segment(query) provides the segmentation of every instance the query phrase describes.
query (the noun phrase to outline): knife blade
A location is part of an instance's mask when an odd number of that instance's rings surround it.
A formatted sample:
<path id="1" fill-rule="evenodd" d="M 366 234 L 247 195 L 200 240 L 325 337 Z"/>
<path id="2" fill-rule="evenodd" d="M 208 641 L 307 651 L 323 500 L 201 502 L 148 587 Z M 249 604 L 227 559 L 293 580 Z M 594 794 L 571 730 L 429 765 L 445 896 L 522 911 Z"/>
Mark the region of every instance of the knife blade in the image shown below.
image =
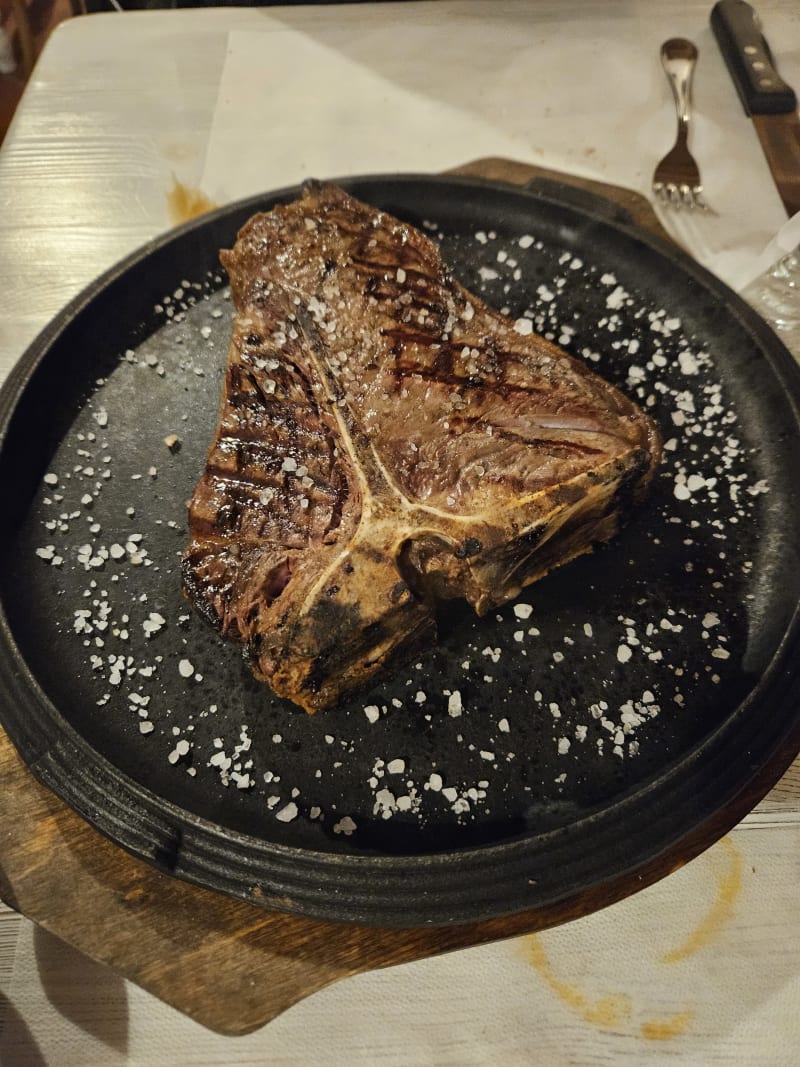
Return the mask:
<path id="1" fill-rule="evenodd" d="M 760 21 L 756 12 L 745 0 L 719 0 L 711 10 L 711 27 L 740 97 L 746 114 L 751 117 L 780 196 L 789 215 L 800 211 L 800 122 L 797 97 L 793 89 L 779 75 L 769 46 L 761 31 Z"/>

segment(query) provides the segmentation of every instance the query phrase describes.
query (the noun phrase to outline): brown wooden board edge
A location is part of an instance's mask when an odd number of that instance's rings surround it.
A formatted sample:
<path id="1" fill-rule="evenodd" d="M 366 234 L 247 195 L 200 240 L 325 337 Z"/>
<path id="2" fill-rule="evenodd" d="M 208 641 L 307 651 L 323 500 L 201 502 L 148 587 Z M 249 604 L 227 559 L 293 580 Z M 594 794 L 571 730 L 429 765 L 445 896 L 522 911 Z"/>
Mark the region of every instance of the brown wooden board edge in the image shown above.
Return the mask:
<path id="1" fill-rule="evenodd" d="M 674 243 L 673 239 L 661 224 L 652 206 L 646 197 L 635 191 L 624 187 L 557 171 L 532 164 L 495 157 L 485 157 L 450 169 L 446 173 L 454 175 L 469 176 L 518 185 L 523 185 L 539 181 L 556 183 L 579 189 L 611 202 L 620 207 L 630 216 L 632 222 L 663 240 Z"/>
<path id="2" fill-rule="evenodd" d="M 453 950 L 536 932 L 599 910 L 655 882 L 702 852 L 733 826 L 759 801 L 792 759 L 788 748 L 724 811 L 715 815 L 669 852 L 646 866 L 572 899 L 543 909 L 459 926 L 396 930 L 332 924 L 265 910 L 171 878 L 114 845 L 41 784 L 23 764 L 5 733 L 0 729 L 0 896 L 12 907 L 91 958 L 105 964 L 176 1009 L 216 1032 L 230 1036 L 252 1032 L 307 996 L 344 977 Z M 507 160 L 478 160 L 452 172 L 523 184 L 539 178 L 576 186 L 620 204 L 638 224 L 666 238 L 648 202 L 635 192 Z M 789 796 L 800 791 L 800 760 L 794 764 Z"/>
<path id="3" fill-rule="evenodd" d="M 715 815 L 672 849 L 647 865 L 564 902 L 539 910 L 458 926 L 400 930 L 333 924 L 270 911 L 174 879 L 127 853 L 100 834 L 31 775 L 4 732 L 0 735 L 0 896 L 22 914 L 98 962 L 103 963 L 194 1020 L 219 1033 L 231 1036 L 255 1031 L 297 1002 L 341 978 L 446 952 L 540 931 L 600 910 L 672 873 L 718 840 L 759 801 L 791 759 L 797 746 L 787 747 L 730 807 Z M 800 785 L 800 759 L 790 775 Z"/>

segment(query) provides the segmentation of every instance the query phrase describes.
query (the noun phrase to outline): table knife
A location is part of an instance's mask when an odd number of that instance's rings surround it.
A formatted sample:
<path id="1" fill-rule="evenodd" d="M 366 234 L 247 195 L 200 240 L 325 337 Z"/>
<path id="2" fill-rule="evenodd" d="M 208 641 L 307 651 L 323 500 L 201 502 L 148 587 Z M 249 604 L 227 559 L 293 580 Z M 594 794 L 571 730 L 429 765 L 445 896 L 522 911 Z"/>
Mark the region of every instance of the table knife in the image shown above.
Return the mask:
<path id="1" fill-rule="evenodd" d="M 800 211 L 800 122 L 797 97 L 793 89 L 779 75 L 769 46 L 761 31 L 760 21 L 755 10 L 743 0 L 719 0 L 712 9 L 711 26 L 746 112 L 752 119 L 780 196 L 790 216 Z"/>

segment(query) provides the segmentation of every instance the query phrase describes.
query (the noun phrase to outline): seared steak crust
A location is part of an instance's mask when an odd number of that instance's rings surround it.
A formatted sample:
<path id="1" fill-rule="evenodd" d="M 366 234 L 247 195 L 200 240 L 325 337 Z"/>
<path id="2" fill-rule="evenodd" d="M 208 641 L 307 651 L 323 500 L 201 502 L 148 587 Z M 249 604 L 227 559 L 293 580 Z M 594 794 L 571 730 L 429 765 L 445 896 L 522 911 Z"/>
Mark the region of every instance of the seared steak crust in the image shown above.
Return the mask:
<path id="1" fill-rule="evenodd" d="M 416 229 L 354 199 L 335 186 L 310 183 L 301 199 L 250 219 L 221 260 L 229 273 L 236 312 L 217 432 L 189 508 L 191 541 L 183 561 L 184 589 L 193 603 L 225 636 L 243 644 L 256 676 L 309 711 L 331 706 L 398 657 L 409 655 L 435 638 L 434 598 L 463 596 L 480 614 L 507 601 L 551 569 L 613 536 L 652 475 L 661 448 L 654 425 L 631 401 L 576 360 L 535 334 L 526 334 L 453 281 L 434 244 Z"/>

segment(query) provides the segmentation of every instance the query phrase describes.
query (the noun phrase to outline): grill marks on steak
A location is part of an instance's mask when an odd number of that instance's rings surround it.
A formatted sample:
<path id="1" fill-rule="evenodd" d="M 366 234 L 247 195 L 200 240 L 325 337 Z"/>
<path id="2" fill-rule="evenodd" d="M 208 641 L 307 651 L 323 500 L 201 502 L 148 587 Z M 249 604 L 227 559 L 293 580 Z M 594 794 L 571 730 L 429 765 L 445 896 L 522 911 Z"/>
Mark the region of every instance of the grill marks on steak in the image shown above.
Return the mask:
<path id="1" fill-rule="evenodd" d="M 434 244 L 417 230 L 348 196 L 335 186 L 311 183 L 302 199 L 250 219 L 222 260 L 230 276 L 236 311 L 217 434 L 189 508 L 191 541 L 183 562 L 184 587 L 193 604 L 225 634 L 244 646 L 256 675 L 309 711 L 332 705 L 392 661 L 430 643 L 435 637 L 434 599 L 464 596 L 480 614 L 505 602 L 548 570 L 614 535 L 651 476 L 660 448 L 656 428 L 632 402 L 573 358 L 534 334 L 526 336 L 451 279 Z"/>

